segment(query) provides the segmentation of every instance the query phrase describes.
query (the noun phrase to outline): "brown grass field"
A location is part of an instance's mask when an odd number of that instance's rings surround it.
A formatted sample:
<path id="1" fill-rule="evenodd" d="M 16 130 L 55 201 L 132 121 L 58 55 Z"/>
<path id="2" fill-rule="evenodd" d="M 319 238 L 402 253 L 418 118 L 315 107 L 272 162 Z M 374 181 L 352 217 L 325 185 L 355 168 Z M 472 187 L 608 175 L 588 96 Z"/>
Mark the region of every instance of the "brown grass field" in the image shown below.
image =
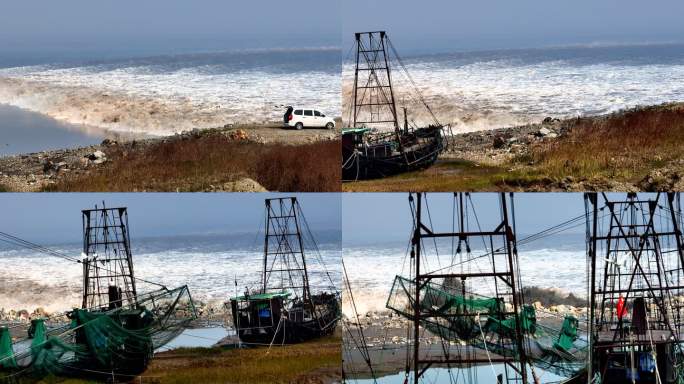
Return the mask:
<path id="1" fill-rule="evenodd" d="M 613 178 L 629 182 L 642 178 L 649 170 L 663 166 L 682 158 L 684 146 L 684 107 L 680 106 L 674 108 L 656 107 L 628 111 L 619 115 L 598 119 L 579 119 L 562 140 L 546 142 L 534 148 L 530 156 L 516 159 L 518 163 L 533 161 L 535 170 L 553 178 L 569 176 L 589 178 L 596 177 Z"/>
<path id="2" fill-rule="evenodd" d="M 254 180 L 270 191 L 282 191 L 315 192 L 340 190 L 340 141 L 321 141 L 308 144 L 292 145 L 275 143 L 262 144 L 245 141 L 233 141 L 221 135 L 210 135 L 191 140 L 176 140 L 156 143 L 140 150 L 130 151 L 124 148 L 114 148 L 107 153 L 111 160 L 100 169 L 84 174 L 69 176 L 46 188 L 46 191 L 77 192 L 86 191 L 203 191 L 216 189 L 225 183 L 232 182 L 246 177 Z"/>
<path id="3" fill-rule="evenodd" d="M 342 376 L 341 367 L 341 339 L 338 335 L 299 344 L 273 347 L 269 350 L 265 347 L 242 349 L 202 348 L 184 348 L 156 354 L 149 367 L 142 375 L 130 378 L 129 383 L 160 384 L 202 383 L 211 384 L 258 384 L 262 383 L 287 384 L 328 384 L 341 381 Z M 107 382 L 109 378 L 91 379 L 49 376 L 40 378 L 27 377 L 12 382 L 16 384 L 79 384 Z M 125 382 L 125 377 L 118 377 L 119 382 Z"/>
<path id="4" fill-rule="evenodd" d="M 304 343 L 279 347 L 268 348 L 238 349 L 226 350 L 217 348 L 205 349 L 182 349 L 157 355 L 143 376 L 157 376 L 160 383 L 178 384 L 191 382 L 202 383 L 255 383 L 292 383 L 323 384 L 341 380 L 341 337 L 329 337 Z"/>

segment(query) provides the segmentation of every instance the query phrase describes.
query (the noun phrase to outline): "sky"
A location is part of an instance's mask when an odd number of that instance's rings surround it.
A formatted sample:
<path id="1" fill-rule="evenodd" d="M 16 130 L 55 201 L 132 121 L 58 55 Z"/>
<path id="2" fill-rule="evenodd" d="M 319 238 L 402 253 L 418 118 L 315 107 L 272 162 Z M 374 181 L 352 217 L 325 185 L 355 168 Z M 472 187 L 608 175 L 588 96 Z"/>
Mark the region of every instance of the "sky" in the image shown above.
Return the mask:
<path id="1" fill-rule="evenodd" d="M 268 197 L 286 197 L 292 194 L 219 193 L 215 194 L 193 193 L 185 194 L 163 193 L 92 193 L 12 194 L 0 194 L 0 231 L 40 244 L 66 243 L 80 240 L 82 235 L 81 210 L 92 208 L 104 200 L 107 207 L 128 206 L 129 225 L 132 239 L 146 237 L 205 234 L 216 234 L 236 232 L 257 233 L 264 220 L 264 199 Z M 296 194 L 306 218 L 312 230 L 340 231 L 341 223 L 340 215 L 341 201 L 339 194 L 325 193 Z"/>
<path id="2" fill-rule="evenodd" d="M 680 20 L 684 10 L 684 2 L 677 0 L 660 0 L 647 2 L 640 0 L 581 0 L 569 1 L 523 0 L 518 1 L 498 0 L 467 1 L 461 0 L 347 0 L 342 3 L 342 15 L 345 52 L 351 45 L 354 32 L 386 30 L 400 53 L 450 52 L 455 51 L 527 48 L 564 45 L 589 44 L 622 44 L 626 43 L 679 42 L 684 41 L 684 23 Z"/>
<path id="3" fill-rule="evenodd" d="M 343 226 L 343 246 L 379 242 L 396 242 L 405 243 L 410 237 L 412 218 L 408 202 L 408 193 L 355 193 L 343 195 L 343 212 L 342 216 Z M 516 223 L 519 236 L 533 234 L 567 220 L 584 214 L 584 199 L 582 193 L 516 193 L 514 197 L 516 213 Z M 434 226 L 444 231 L 451 231 L 451 226 L 453 193 L 435 193 L 426 195 Z M 498 194 L 492 193 L 473 193 L 472 200 L 482 227 L 492 229 L 500 222 Z M 585 229 L 583 225 L 566 232 L 576 234 L 583 234 Z"/>
<path id="4" fill-rule="evenodd" d="M 249 48 L 284 48 L 318 46 L 339 46 L 341 38 L 340 1 L 296 0 L 284 2 L 272 0 L 246 1 L 202 0 L 63 0 L 22 0 L 18 1 L 3 1 L 0 7 L 0 55 L 21 51 L 69 54 L 70 53 L 104 52 L 109 55 L 124 54 L 139 51 L 147 53 L 166 53 L 211 50 L 227 50 Z"/>

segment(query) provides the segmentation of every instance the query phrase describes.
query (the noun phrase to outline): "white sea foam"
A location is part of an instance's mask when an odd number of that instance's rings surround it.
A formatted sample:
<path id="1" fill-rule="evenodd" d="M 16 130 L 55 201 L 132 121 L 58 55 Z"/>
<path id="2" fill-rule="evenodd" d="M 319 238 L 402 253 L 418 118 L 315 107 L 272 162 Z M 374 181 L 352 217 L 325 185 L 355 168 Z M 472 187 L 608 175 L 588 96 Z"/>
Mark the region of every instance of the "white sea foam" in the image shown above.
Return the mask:
<path id="1" fill-rule="evenodd" d="M 347 274 L 353 293 L 358 313 L 364 314 L 370 311 L 384 311 L 395 275 L 409 276 L 410 258 L 405 257 L 405 250 L 397 248 L 382 248 L 344 247 L 344 257 Z M 547 248 L 543 249 L 527 250 L 519 249 L 519 260 L 522 285 L 554 289 L 566 294 L 571 293 L 579 297 L 586 297 L 586 270 L 585 253 L 583 249 L 571 250 L 562 250 Z M 345 315 L 350 316 L 354 313 L 346 289 L 343 310 Z M 478 287 L 476 293 L 487 294 L 487 287 Z M 438 269 L 436 258 L 431 258 L 432 269 Z M 441 267 L 447 266 L 447 258 L 442 256 Z"/>
<path id="2" fill-rule="evenodd" d="M 225 54 L 212 63 L 205 58 L 169 58 L 170 66 L 156 58 L 153 64 L 136 61 L 66 67 L 45 65 L 0 69 L 0 102 L 42 113 L 63 121 L 113 130 L 154 135 L 166 135 L 189 129 L 222 126 L 229 123 L 259 123 L 279 121 L 284 113 L 284 104 L 316 107 L 331 116 L 340 116 L 340 86 L 339 75 L 333 67 L 326 70 L 314 67 L 310 70 L 290 69 L 281 65 L 274 69 L 266 62 L 249 69 L 239 68 L 239 57 L 230 59 L 237 63 L 227 63 L 238 67 L 233 69 L 225 68 Z"/>
<path id="3" fill-rule="evenodd" d="M 263 263 L 262 254 L 257 251 L 246 250 L 211 252 L 180 250 L 170 250 L 142 253 L 134 253 L 135 271 L 137 277 L 173 288 L 187 284 L 194 299 L 218 306 L 237 294 L 242 294 L 246 287 L 254 288 L 259 285 Z M 82 269 L 81 265 L 55 257 L 38 255 L 24 250 L 0 251 L 0 257 L 3 261 L 3 267 L 0 271 L 0 308 L 31 310 L 41 306 L 51 312 L 61 311 L 80 306 L 80 297 Z M 331 285 L 320 264 L 310 261 L 309 265 L 311 289 L 321 289 Z M 334 280 L 339 279 L 339 251 L 322 249 L 321 255 Z M 78 256 L 79 252 L 76 248 L 56 249 L 67 254 Z M 139 281 L 139 291 L 149 290 L 159 288 Z"/>
<path id="4" fill-rule="evenodd" d="M 650 63 L 646 64 L 637 64 L 621 61 L 598 61 L 589 64 L 557 59 L 525 63 L 518 60 L 503 58 L 464 63 L 456 59 L 452 61 L 427 56 L 410 60 L 406 68 L 440 122 L 454 126 L 456 132 L 482 130 L 537 122 L 548 116 L 563 118 L 608 113 L 634 106 L 684 100 L 684 64 L 671 63 L 667 64 Z M 417 99 L 417 94 L 400 71 L 395 70 L 394 74 L 397 104 L 408 107 L 410 119 L 419 124 L 432 123 L 427 111 Z M 343 119 L 348 120 L 349 106 L 353 76 L 353 67 L 345 64 L 343 82 L 344 98 Z"/>

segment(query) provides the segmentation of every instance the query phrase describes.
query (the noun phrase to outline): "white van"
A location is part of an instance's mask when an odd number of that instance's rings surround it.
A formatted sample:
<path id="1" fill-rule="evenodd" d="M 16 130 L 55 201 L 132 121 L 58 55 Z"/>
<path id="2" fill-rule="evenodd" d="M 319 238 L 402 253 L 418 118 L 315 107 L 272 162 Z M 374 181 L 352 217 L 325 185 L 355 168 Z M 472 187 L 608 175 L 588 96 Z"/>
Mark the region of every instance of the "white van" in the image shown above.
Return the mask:
<path id="1" fill-rule="evenodd" d="M 293 127 L 299 130 L 305 127 L 310 128 L 318 128 L 335 129 L 335 123 L 333 119 L 325 116 L 326 115 L 315 109 L 309 108 L 298 108 L 288 107 L 284 117 L 284 127 L 287 128 Z"/>

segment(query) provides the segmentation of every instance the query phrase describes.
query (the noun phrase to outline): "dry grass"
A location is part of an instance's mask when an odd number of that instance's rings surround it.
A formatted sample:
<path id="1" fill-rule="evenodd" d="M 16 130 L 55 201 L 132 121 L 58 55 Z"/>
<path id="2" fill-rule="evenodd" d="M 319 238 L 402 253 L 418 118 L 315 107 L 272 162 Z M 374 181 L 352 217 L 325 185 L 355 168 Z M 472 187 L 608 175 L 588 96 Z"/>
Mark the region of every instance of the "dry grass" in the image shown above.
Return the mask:
<path id="1" fill-rule="evenodd" d="M 247 177 L 253 179 L 270 191 L 302 191 L 311 192 L 340 190 L 340 141 L 329 141 L 300 145 L 272 144 L 261 144 L 243 141 L 234 141 L 222 135 L 210 135 L 197 138 L 162 142 L 140 149 L 131 149 L 127 147 L 112 148 L 106 152 L 111 161 L 96 171 L 64 178 L 54 185 L 49 187 L 50 191 L 78 192 L 83 191 L 203 191 L 219 188 L 225 183 Z"/>
<path id="2" fill-rule="evenodd" d="M 417 191 L 443 192 L 464 191 L 498 191 L 524 188 L 531 180 L 525 181 L 528 176 L 518 172 L 509 172 L 504 168 L 496 166 L 480 165 L 470 161 L 458 160 L 442 160 L 428 169 L 406 173 L 382 179 L 343 183 L 343 191 L 366 192 L 394 192 Z"/>
<path id="3" fill-rule="evenodd" d="M 332 377 L 337 377 L 338 382 L 341 378 L 341 341 L 339 337 L 330 337 L 305 343 L 280 347 L 274 347 L 269 351 L 265 348 L 222 350 L 217 348 L 207 349 L 196 348 L 192 349 L 184 349 L 163 353 L 154 359 L 150 367 L 142 376 L 158 377 L 158 383 L 187 383 L 191 382 L 202 383 L 322 383 L 329 382 Z"/>
<path id="4" fill-rule="evenodd" d="M 532 148 L 531 155 L 515 159 L 519 163 L 534 162 L 534 172 L 552 178 L 561 178 L 567 176 L 586 178 L 606 177 L 631 182 L 641 178 L 650 170 L 664 165 L 673 160 L 681 158 L 684 148 L 684 107 L 658 106 L 625 112 L 598 119 L 585 118 L 577 120 L 566 136 L 561 139 L 540 144 Z"/>
<path id="5" fill-rule="evenodd" d="M 239 349 L 201 348 L 182 348 L 157 354 L 146 371 L 141 375 L 132 379 L 130 383 L 168 384 L 193 383 L 221 384 L 238 383 L 244 384 L 271 383 L 324 384 L 341 381 L 341 337 L 334 336 L 294 345 L 282 346 L 274 346 L 269 352 L 267 348 Z M 70 378 L 50 376 L 39 378 L 26 377 L 17 380 L 15 384 L 80 384 L 105 382 L 92 378 Z"/>

